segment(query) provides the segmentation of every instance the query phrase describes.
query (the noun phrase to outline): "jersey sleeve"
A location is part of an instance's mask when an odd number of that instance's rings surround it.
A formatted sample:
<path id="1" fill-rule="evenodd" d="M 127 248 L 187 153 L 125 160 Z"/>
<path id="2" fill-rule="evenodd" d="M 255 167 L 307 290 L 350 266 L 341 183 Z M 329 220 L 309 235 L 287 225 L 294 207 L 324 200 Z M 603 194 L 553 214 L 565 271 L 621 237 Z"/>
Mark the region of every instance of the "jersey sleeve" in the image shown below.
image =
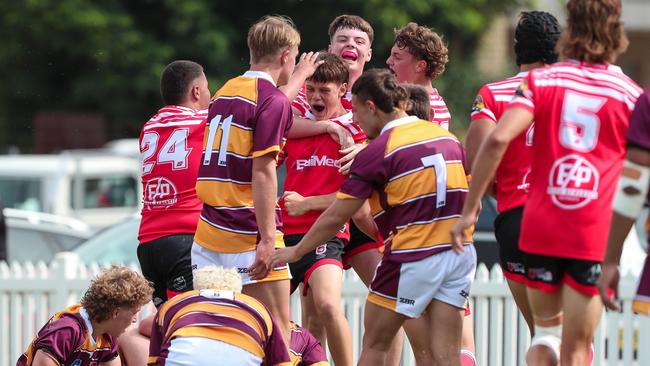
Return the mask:
<path id="1" fill-rule="evenodd" d="M 40 349 L 55 358 L 61 364 L 65 364 L 76 349 L 80 347 L 83 343 L 81 340 L 83 336 L 82 330 L 78 324 L 74 321 L 66 319 L 61 319 L 51 323 L 51 325 L 42 331 L 34 342 L 34 352 Z"/>
<path id="2" fill-rule="evenodd" d="M 265 350 L 265 357 L 263 365 L 274 366 L 291 366 L 291 359 L 289 355 L 287 347 L 281 335 L 281 331 L 273 320 L 272 330 L 270 335 L 267 340 Z"/>
<path id="3" fill-rule="evenodd" d="M 630 118 L 630 125 L 626 137 L 629 145 L 640 148 L 647 151 L 650 151 L 650 89 L 648 89 L 639 97 Z"/>
<path id="4" fill-rule="evenodd" d="M 380 141 L 376 141 L 363 148 L 355 158 L 350 170 L 350 174 L 343 184 L 337 196 L 338 199 L 366 199 L 370 197 L 375 189 L 383 186 L 386 177 L 385 170 L 383 163 L 384 150 L 385 146 Z"/>
<path id="5" fill-rule="evenodd" d="M 307 344 L 302 354 L 302 365 L 309 366 L 330 366 L 326 354 L 320 342 L 312 335 L 308 332 L 304 332 L 303 335 L 305 336 Z"/>
<path id="6" fill-rule="evenodd" d="M 473 103 L 471 111 L 471 121 L 482 119 L 488 119 L 496 123 L 497 121 L 496 115 L 494 111 L 494 98 L 489 88 L 485 84 L 479 91 Z"/>
<path id="7" fill-rule="evenodd" d="M 110 348 L 110 352 L 100 359 L 100 362 L 109 362 L 113 360 L 118 357 L 119 353 L 118 350 L 118 346 L 117 339 L 111 336 L 109 338 Z"/>
<path id="8" fill-rule="evenodd" d="M 288 99 L 279 90 L 278 93 L 273 93 L 263 100 L 255 117 L 255 121 L 253 135 L 253 145 L 252 154 L 253 158 L 259 157 L 271 153 L 278 153 L 281 149 L 287 133 L 292 123 L 292 115 Z"/>
<path id="9" fill-rule="evenodd" d="M 159 313 L 157 313 L 152 324 L 151 335 L 149 345 L 149 355 L 147 361 L 147 365 L 156 365 L 160 354 L 163 338 L 163 335 L 161 329 L 159 317 Z"/>
<path id="10" fill-rule="evenodd" d="M 523 79 L 517 88 L 515 92 L 514 96 L 512 100 L 508 106 L 508 108 L 519 107 L 523 108 L 534 114 L 535 105 L 534 102 L 534 92 L 531 86 L 534 85 L 532 78 L 533 74 L 534 73 L 530 72 L 527 77 Z"/>
<path id="11" fill-rule="evenodd" d="M 310 107 L 307 101 L 305 84 L 303 84 L 303 85 L 300 89 L 295 99 L 292 101 L 291 106 L 292 107 L 299 111 L 301 117 L 305 117 L 307 112 L 310 108 Z"/>

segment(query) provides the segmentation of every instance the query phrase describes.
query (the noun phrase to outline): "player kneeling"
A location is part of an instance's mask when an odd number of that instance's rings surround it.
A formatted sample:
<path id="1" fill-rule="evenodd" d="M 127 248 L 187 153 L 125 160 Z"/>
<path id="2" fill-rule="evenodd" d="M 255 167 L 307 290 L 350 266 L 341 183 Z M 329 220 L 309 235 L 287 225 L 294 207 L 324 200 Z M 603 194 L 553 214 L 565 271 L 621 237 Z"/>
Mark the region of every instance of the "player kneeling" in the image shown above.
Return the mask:
<path id="1" fill-rule="evenodd" d="M 120 365 L 116 340 L 135 319 L 136 315 L 142 306 L 150 301 L 153 290 L 147 280 L 141 275 L 123 266 L 113 266 L 95 278 L 79 303 L 57 313 L 43 326 L 26 351 L 17 361 L 17 366 L 45 366 L 68 365 L 83 366 L 98 365 Z"/>
<path id="2" fill-rule="evenodd" d="M 148 365 L 226 365 L 230 366 L 267 365 L 290 365 L 291 360 L 279 329 L 265 306 L 260 302 L 251 297 L 241 293 L 242 283 L 241 278 L 235 269 L 226 269 L 222 267 L 206 266 L 194 273 L 194 290 L 174 297 L 161 306 L 155 319 L 152 331 Z"/>
<path id="3" fill-rule="evenodd" d="M 335 202 L 323 213 L 298 245 L 276 251 L 270 264 L 287 261 L 294 262 L 334 235 L 341 225 L 369 199 L 374 219 L 386 243 L 384 254 L 371 284 L 365 315 L 365 330 L 362 353 L 359 365 L 384 365 L 388 348 L 397 331 L 406 319 L 420 316 L 426 311 L 430 318 L 431 346 L 436 365 L 459 365 L 462 321 L 462 315 L 475 270 L 476 253 L 470 241 L 453 249 L 449 235 L 443 232 L 455 222 L 463 204 L 468 186 L 462 145 L 454 136 L 439 126 L 405 114 L 408 94 L 388 70 L 369 70 L 358 79 L 352 89 L 355 116 L 366 134 L 373 141 L 355 157 L 348 179 L 344 182 Z M 469 229 L 467 233 L 470 238 L 473 230 Z"/>

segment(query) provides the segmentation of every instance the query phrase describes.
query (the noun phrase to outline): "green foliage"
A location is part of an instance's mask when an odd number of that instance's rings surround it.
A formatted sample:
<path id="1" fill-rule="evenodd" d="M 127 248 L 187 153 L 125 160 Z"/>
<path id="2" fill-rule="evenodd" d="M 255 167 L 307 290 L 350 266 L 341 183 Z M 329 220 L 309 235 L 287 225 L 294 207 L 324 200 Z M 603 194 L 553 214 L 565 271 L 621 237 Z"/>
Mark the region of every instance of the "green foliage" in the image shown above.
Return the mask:
<path id="1" fill-rule="evenodd" d="M 468 106 L 478 87 L 471 60 L 457 64 L 457 60 L 470 60 L 482 30 L 487 27 L 492 16 L 515 4 L 517 0 L 350 0 L 334 3 L 326 0 L 226 1 L 200 0 L 24 0 L 0 1 L 0 67 L 3 71 L 0 75 L 0 145 L 17 144 L 27 148 L 31 145 L 31 122 L 38 111 L 73 110 L 100 112 L 108 118 L 110 137 L 136 137 L 143 122 L 160 107 L 159 76 L 163 66 L 175 59 L 192 59 L 204 65 L 213 91 L 225 80 L 248 68 L 248 53 L 245 39 L 248 26 L 265 14 L 286 14 L 293 18 L 302 34 L 302 50 L 319 50 L 328 46 L 327 28 L 333 18 L 341 13 L 360 14 L 372 24 L 376 33 L 371 66 L 383 67 L 393 40 L 393 29 L 412 21 L 429 26 L 444 35 L 452 51 L 448 70 L 437 85 L 451 106 L 454 120 L 459 113 L 467 113 L 459 105 Z"/>

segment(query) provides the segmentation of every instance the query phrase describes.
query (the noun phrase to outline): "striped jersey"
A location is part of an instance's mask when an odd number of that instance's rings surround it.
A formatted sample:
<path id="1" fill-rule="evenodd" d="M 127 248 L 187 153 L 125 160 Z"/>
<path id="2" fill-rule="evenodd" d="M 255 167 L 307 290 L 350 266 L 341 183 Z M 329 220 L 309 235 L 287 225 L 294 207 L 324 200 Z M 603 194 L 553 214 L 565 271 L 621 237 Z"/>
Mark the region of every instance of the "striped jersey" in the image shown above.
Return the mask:
<path id="1" fill-rule="evenodd" d="M 290 104 L 285 95 L 276 87 L 272 78 L 267 73 L 248 71 L 242 76 L 230 80 L 217 92 L 209 110 L 203 145 L 203 157 L 200 164 L 196 189 L 199 199 L 204 203 L 194 240 L 200 245 L 210 250 L 225 253 L 240 253 L 256 249 L 258 233 L 253 203 L 252 184 L 252 171 L 253 159 L 268 154 L 278 154 L 284 144 L 292 119 Z M 276 207 L 276 247 L 283 247 L 281 216 L 279 207 Z"/>
<path id="2" fill-rule="evenodd" d="M 382 130 L 380 135 L 358 154 L 354 161 L 348 178 L 337 195 L 337 199 L 368 199 L 374 219 L 386 244 L 384 255 L 386 259 L 398 262 L 416 261 L 451 248 L 449 230 L 460 217 L 468 190 L 467 172 L 464 151 L 456 137 L 436 124 L 409 116 L 389 122 Z M 473 228 L 468 229 L 466 237 L 472 238 Z"/>
<path id="3" fill-rule="evenodd" d="M 447 130 L 449 130 L 450 120 L 451 122 L 451 116 L 444 100 L 435 87 L 430 93 L 431 116 L 432 116 L 431 120 Z"/>
<path id="4" fill-rule="evenodd" d="M 292 102 L 291 106 L 296 109 L 301 117 L 308 118 L 308 113 L 311 108 L 307 100 L 306 91 L 306 86 L 307 85 L 303 84 L 296 97 Z M 348 90 L 340 99 L 342 106 L 348 111 L 352 111 L 352 93 Z"/>
<path id="5" fill-rule="evenodd" d="M 543 255 L 593 261 L 603 261 L 612 213 L 611 205 L 621 170 L 625 152 L 625 134 L 628 128 L 630 115 L 641 90 L 636 83 L 623 74 L 618 67 L 600 64 L 589 64 L 571 60 L 532 70 L 522 81 L 509 108 L 517 107 L 527 110 L 533 114 L 535 129 L 533 140 L 529 197 L 524 211 L 519 245 L 523 251 Z"/>
<path id="6" fill-rule="evenodd" d="M 288 351 L 278 328 L 265 306 L 260 302 L 249 296 L 231 291 L 209 290 L 194 290 L 176 296 L 163 304 L 156 315 L 152 328 L 148 364 L 164 366 L 173 339 L 179 337 L 202 337 L 227 343 L 240 348 L 262 359 L 264 365 L 278 365 L 287 366 L 291 365 Z M 204 353 L 210 350 L 199 350 Z"/>
<path id="7" fill-rule="evenodd" d="M 526 202 L 529 185 L 527 178 L 530 172 L 531 151 L 534 125 L 533 123 L 529 128 L 510 143 L 495 174 L 495 189 L 498 212 L 504 212 L 522 206 Z M 473 104 L 471 115 L 471 120 L 486 119 L 497 123 L 513 98 L 514 94 L 522 79 L 526 77 L 529 72 L 520 72 L 516 76 L 484 85 L 480 90 Z"/>
<path id="8" fill-rule="evenodd" d="M 293 322 L 290 322 L 290 328 L 291 334 L 289 351 L 292 361 L 291 366 L 330 366 L 326 355 L 320 342 L 307 330 L 299 326 Z"/>
<path id="9" fill-rule="evenodd" d="M 140 136 L 140 150 L 142 158 L 142 174 L 143 196 L 142 221 L 140 225 L 138 239 L 140 243 L 146 243 L 164 236 L 179 234 L 194 234 L 202 205 L 196 194 L 195 186 L 200 162 L 206 118 L 208 114 L 207 110 L 195 110 L 187 107 L 168 105 L 159 110 L 143 127 Z"/>
<path id="10" fill-rule="evenodd" d="M 27 350 L 17 361 L 16 366 L 31 366 L 37 351 L 41 349 L 63 366 L 94 366 L 104 362 L 109 362 L 118 356 L 117 342 L 111 335 L 103 334 L 96 341 L 92 336 L 93 329 L 87 312 L 78 304 L 69 307 L 62 311 L 56 313 L 39 331 L 30 344 Z"/>

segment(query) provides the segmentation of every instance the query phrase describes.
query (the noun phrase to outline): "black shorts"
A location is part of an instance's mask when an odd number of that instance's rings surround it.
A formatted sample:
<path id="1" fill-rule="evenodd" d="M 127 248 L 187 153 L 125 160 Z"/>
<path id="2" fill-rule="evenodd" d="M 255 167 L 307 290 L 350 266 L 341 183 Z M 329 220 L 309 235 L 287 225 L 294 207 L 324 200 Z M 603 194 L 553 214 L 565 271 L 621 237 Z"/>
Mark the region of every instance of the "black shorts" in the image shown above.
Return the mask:
<path id="1" fill-rule="evenodd" d="M 525 284 L 526 282 L 526 268 L 524 264 L 524 258 L 525 254 L 520 250 L 518 245 L 520 233 L 520 229 L 523 212 L 523 206 L 518 207 L 498 214 L 494 221 L 495 235 L 499 249 L 499 255 L 500 263 L 504 276 L 509 280 Z"/>
<path id="2" fill-rule="evenodd" d="M 588 261 L 577 259 L 547 256 L 529 253 L 525 253 L 524 261 L 527 269 L 527 276 L 526 283 L 527 287 L 549 293 L 555 293 L 560 290 L 563 284 L 566 284 L 582 294 L 586 296 L 598 296 L 599 293 L 596 285 L 601 272 L 601 262 Z"/>
<path id="3" fill-rule="evenodd" d="M 343 250 L 343 263 L 344 269 L 348 269 L 351 267 L 349 260 L 356 255 L 362 252 L 373 249 L 374 250 L 379 250 L 379 244 L 360 230 L 352 220 L 350 220 L 349 225 L 350 237 L 349 241 L 345 246 Z"/>
<path id="4" fill-rule="evenodd" d="M 334 237 L 318 247 L 313 251 L 302 257 L 299 261 L 289 264 L 292 277 L 291 282 L 291 294 L 295 291 L 301 282 L 303 283 L 303 296 L 307 295 L 309 277 L 314 270 L 320 266 L 326 264 L 335 264 L 342 268 L 342 259 L 344 243 L 341 239 Z M 289 247 L 297 245 L 304 236 L 303 234 L 284 235 L 285 246 Z"/>
<path id="5" fill-rule="evenodd" d="M 191 251 L 194 235 L 192 234 L 181 234 L 162 237 L 149 242 L 140 244 L 137 249 L 137 253 L 142 272 L 146 279 L 152 282 L 154 287 L 153 300 L 154 305 L 158 307 L 174 294 L 189 291 L 193 289 L 193 281 L 191 263 Z"/>

